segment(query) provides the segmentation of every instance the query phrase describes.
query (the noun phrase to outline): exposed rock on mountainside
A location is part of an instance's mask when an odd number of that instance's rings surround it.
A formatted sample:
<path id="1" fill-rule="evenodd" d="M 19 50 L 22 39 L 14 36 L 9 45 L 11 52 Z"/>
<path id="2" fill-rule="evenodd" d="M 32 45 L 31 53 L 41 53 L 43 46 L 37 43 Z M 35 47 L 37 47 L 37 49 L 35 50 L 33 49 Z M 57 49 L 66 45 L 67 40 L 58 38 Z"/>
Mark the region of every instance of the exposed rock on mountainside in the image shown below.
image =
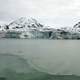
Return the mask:
<path id="1" fill-rule="evenodd" d="M 7 25 L 0 26 L 0 38 L 20 38 L 35 39 L 80 39 L 80 22 L 79 22 L 72 27 L 73 28 L 66 27 L 58 29 L 52 28 L 44 25 L 38 22 L 36 19 L 32 18 L 28 19 L 26 17 L 23 17 L 19 18 L 20 19 L 14 21 Z"/>

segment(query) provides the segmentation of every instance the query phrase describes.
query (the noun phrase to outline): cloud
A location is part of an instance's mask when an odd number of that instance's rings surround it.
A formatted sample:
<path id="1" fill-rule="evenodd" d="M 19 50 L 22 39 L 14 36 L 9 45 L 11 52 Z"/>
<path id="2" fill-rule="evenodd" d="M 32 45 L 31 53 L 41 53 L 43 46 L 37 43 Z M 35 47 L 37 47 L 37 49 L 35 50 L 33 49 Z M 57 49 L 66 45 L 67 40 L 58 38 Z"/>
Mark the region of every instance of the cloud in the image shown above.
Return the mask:
<path id="1" fill-rule="evenodd" d="M 52 16 L 62 14 L 73 11 L 76 11 L 76 8 L 79 8 L 76 6 L 79 6 L 80 5 L 79 1 L 80 2 L 79 0 L 5 0 L 7 1 L 3 0 L 0 0 L 0 6 L 1 4 L 0 13 L 1 11 L 4 12 L 6 15 L 6 13 L 11 14 L 16 16 L 17 15 L 26 15 L 41 16 L 50 16 L 51 15 Z"/>
<path id="2" fill-rule="evenodd" d="M 49 17 L 56 19 L 54 18 L 58 19 L 60 19 L 62 18 L 60 17 L 65 17 L 63 18 L 62 19 L 64 22 L 64 18 L 77 17 L 80 15 L 80 0 L 0 0 L 0 20 L 7 20 L 11 19 L 10 20 L 15 18 L 18 17 L 23 16 L 27 16 L 42 17 L 47 17 L 51 18 Z"/>

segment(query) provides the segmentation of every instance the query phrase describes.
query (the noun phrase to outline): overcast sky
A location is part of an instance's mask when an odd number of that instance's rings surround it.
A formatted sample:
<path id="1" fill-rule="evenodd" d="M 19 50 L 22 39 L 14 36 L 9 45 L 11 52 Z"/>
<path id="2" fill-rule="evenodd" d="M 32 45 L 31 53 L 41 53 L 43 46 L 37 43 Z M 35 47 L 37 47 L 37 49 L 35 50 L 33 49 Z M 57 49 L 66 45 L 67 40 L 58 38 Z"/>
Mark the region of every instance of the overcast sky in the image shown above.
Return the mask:
<path id="1" fill-rule="evenodd" d="M 26 16 L 30 17 L 29 16 L 35 17 L 41 19 L 42 22 L 50 25 L 57 26 L 68 26 L 66 25 L 70 26 L 74 25 L 77 21 L 80 21 L 80 0 L 0 0 L 0 22 L 3 23 L 1 22 L 6 22 L 17 19 L 19 17 L 24 16 L 28 17 Z"/>

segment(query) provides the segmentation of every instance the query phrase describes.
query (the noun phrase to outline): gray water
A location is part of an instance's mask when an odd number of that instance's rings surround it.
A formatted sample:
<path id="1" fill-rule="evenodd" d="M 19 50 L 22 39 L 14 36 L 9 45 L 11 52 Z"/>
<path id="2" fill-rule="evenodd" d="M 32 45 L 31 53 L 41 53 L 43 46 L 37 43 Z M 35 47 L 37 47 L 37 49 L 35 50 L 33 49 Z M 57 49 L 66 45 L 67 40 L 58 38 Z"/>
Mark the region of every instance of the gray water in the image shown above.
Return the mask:
<path id="1" fill-rule="evenodd" d="M 1 39 L 0 42 L 0 54 L 8 54 L 21 56 L 23 58 L 30 63 L 28 64 L 30 65 L 35 69 L 41 72 L 47 73 L 53 75 L 79 75 L 80 77 L 80 41 L 78 40 L 34 40 L 20 39 L 22 40 L 18 39 Z M 25 72 L 26 70 L 24 69 L 23 71 Z M 7 58 L 6 60 L 8 60 Z M 41 78 L 40 80 L 42 80 Z M 16 64 L 16 61 L 15 62 Z"/>

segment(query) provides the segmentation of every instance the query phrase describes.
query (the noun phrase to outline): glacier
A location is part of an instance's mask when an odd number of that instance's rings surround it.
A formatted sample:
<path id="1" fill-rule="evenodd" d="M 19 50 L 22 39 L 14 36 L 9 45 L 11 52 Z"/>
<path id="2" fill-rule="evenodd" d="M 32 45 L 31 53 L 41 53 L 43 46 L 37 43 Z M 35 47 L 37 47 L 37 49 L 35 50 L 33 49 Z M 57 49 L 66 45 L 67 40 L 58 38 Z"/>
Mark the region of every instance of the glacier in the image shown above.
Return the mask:
<path id="1" fill-rule="evenodd" d="M 1 25 L 0 28 L 0 38 L 12 38 L 27 39 L 80 39 L 80 22 L 79 22 L 72 27 L 64 27 L 57 29 L 53 28 L 49 26 L 46 26 L 37 21 L 36 19 L 32 18 L 28 19 L 27 17 L 22 17 L 12 22 L 7 25 L 8 24 L 4 25 Z"/>

